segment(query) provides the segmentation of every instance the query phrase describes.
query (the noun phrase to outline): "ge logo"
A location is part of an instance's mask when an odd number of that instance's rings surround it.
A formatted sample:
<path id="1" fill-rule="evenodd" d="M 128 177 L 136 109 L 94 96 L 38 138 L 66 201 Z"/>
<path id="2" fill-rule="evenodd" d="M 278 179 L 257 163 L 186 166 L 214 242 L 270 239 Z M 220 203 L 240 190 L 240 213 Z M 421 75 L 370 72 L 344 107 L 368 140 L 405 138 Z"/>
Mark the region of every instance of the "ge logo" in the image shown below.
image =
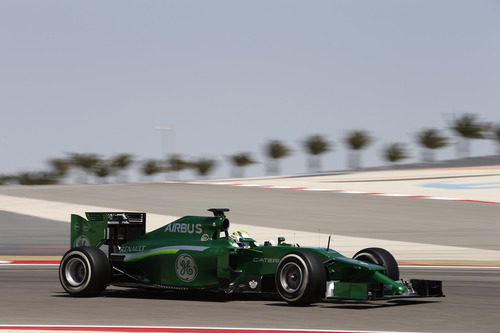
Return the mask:
<path id="1" fill-rule="evenodd" d="M 178 256 L 175 264 L 176 273 L 180 280 L 186 282 L 190 282 L 194 280 L 198 274 L 198 270 L 196 264 L 194 260 L 190 255 L 186 254 L 181 254 L 183 255 Z"/>
<path id="2" fill-rule="evenodd" d="M 87 246 L 91 246 L 90 240 L 85 236 L 81 235 L 75 239 L 75 245 L 76 247 Z"/>
<path id="3" fill-rule="evenodd" d="M 251 289 L 255 289 L 258 285 L 258 282 L 254 280 L 250 280 L 252 281 L 249 281 L 249 285 Z"/>

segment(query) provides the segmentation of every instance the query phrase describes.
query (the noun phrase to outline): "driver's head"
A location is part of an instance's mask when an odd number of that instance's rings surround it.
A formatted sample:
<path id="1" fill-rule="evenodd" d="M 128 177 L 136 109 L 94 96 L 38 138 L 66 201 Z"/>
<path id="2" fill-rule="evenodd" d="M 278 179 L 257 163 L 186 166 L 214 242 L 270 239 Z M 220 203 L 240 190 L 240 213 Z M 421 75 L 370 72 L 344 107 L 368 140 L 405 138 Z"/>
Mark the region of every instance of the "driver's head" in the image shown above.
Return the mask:
<path id="1" fill-rule="evenodd" d="M 250 248 L 250 243 L 245 241 L 246 242 L 242 242 L 239 240 L 244 239 L 251 238 L 247 232 L 243 231 L 236 231 L 229 235 L 229 238 L 236 242 L 240 247 L 246 248 Z"/>

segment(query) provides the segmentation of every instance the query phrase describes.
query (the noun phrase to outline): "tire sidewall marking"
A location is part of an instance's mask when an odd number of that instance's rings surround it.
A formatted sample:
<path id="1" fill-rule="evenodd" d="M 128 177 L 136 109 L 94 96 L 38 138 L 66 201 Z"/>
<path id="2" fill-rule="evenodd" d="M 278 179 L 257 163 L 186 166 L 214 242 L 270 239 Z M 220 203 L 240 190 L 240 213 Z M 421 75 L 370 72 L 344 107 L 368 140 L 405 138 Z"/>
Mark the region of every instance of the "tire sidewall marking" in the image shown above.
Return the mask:
<path id="1" fill-rule="evenodd" d="M 282 286 L 280 284 L 280 288 L 277 288 L 278 292 L 282 298 L 289 302 L 293 302 L 303 297 L 305 289 L 306 289 L 309 281 L 309 274 L 310 268 L 301 256 L 297 254 L 291 253 L 293 254 L 288 254 L 283 257 L 280 261 L 278 268 L 278 274 L 280 274 L 281 269 L 283 265 L 283 261 L 289 258 L 292 260 L 297 261 L 303 266 L 303 276 L 302 283 L 300 289 L 295 292 L 298 296 L 294 297 L 290 297 L 287 295 L 283 295 L 281 291 Z"/>
<path id="2" fill-rule="evenodd" d="M 59 276 L 61 281 L 65 281 L 63 285 L 68 291 L 73 292 L 80 292 L 84 290 L 89 284 L 92 278 L 92 267 L 87 257 L 83 251 L 75 250 L 65 255 L 62 261 L 61 268 L 59 271 Z M 86 281 L 82 284 L 76 287 L 71 286 L 71 285 L 66 279 L 65 274 L 67 262 L 73 257 L 77 257 L 81 259 L 87 266 L 87 274 Z"/>

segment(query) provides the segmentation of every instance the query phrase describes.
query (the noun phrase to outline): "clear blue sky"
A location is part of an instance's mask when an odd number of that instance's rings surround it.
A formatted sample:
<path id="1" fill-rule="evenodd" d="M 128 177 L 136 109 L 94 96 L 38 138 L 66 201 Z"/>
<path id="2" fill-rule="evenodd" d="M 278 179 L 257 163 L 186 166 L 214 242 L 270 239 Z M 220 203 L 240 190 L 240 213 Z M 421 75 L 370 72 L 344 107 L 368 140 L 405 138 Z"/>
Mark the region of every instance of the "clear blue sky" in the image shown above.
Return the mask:
<path id="1" fill-rule="evenodd" d="M 253 152 L 256 159 L 263 161 L 262 146 L 270 139 L 280 139 L 295 149 L 295 154 L 282 162 L 284 173 L 304 172 L 306 156 L 301 149 L 301 141 L 309 134 L 322 134 L 335 142 L 335 150 L 323 158 L 324 170 L 341 169 L 346 165 L 347 149 L 342 141 L 348 130 L 366 129 L 377 139 L 363 154 L 364 165 L 381 165 L 380 152 L 385 143 L 406 141 L 415 161 L 421 156 L 414 137 L 421 128 L 432 127 L 446 130 L 449 117 L 467 112 L 479 115 L 483 121 L 500 122 L 500 1 L 133 1 L 6 1 L 0 1 L 0 173 L 45 169 L 47 158 L 62 156 L 67 152 L 96 153 L 107 156 L 121 152 L 131 152 L 138 158 L 161 158 L 159 125 L 174 125 L 167 148 L 189 157 L 203 156 L 218 159 L 219 166 L 214 176 L 229 176 L 226 156 L 243 151 Z M 493 154 L 496 150 L 491 141 L 477 141 L 472 144 L 473 155 Z M 455 152 L 451 146 L 438 152 L 437 159 L 454 158 Z M 263 175 L 264 165 L 256 165 L 248 170 L 248 175 Z"/>

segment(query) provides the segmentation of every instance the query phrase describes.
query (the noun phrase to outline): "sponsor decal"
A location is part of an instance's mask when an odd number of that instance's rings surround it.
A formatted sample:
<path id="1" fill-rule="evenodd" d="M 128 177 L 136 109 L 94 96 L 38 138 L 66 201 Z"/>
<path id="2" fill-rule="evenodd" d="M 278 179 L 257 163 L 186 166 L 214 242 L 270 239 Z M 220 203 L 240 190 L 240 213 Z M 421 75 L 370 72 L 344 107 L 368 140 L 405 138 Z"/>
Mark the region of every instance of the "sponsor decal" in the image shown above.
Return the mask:
<path id="1" fill-rule="evenodd" d="M 255 289 L 258 285 L 258 282 L 254 280 L 250 280 L 252 281 L 249 281 L 249 286 L 251 289 Z"/>
<path id="2" fill-rule="evenodd" d="M 79 223 L 75 223 L 74 226 L 74 230 L 77 232 L 81 231 L 80 230 L 80 224 Z"/>
<path id="3" fill-rule="evenodd" d="M 181 281 L 185 282 L 189 282 L 193 281 L 196 277 L 198 273 L 197 266 L 194 259 L 190 255 L 186 254 L 180 254 L 177 258 L 175 265 L 176 274 Z"/>
<path id="4" fill-rule="evenodd" d="M 124 253 L 133 252 L 140 252 L 144 251 L 145 247 L 145 245 L 136 245 L 132 246 L 124 246 L 120 248 L 120 252 Z"/>
<path id="5" fill-rule="evenodd" d="M 87 246 L 91 246 L 91 242 L 90 241 L 86 236 L 82 235 L 79 235 L 75 240 L 75 247 Z"/>
<path id="6" fill-rule="evenodd" d="M 253 261 L 255 263 L 261 263 L 270 264 L 279 263 L 279 259 L 275 258 L 254 258 Z"/>
<path id="7" fill-rule="evenodd" d="M 84 232 L 88 232 L 91 228 L 91 227 L 90 223 L 83 223 L 83 230 Z"/>
<path id="8" fill-rule="evenodd" d="M 202 235 L 201 240 L 202 241 L 208 241 L 209 239 L 209 235 L 206 233 Z"/>
<path id="9" fill-rule="evenodd" d="M 202 233 L 202 225 L 200 224 L 177 223 L 176 223 L 169 223 L 164 230 L 164 232 L 182 233 L 186 233 L 193 234 L 193 233 L 200 234 Z"/>

